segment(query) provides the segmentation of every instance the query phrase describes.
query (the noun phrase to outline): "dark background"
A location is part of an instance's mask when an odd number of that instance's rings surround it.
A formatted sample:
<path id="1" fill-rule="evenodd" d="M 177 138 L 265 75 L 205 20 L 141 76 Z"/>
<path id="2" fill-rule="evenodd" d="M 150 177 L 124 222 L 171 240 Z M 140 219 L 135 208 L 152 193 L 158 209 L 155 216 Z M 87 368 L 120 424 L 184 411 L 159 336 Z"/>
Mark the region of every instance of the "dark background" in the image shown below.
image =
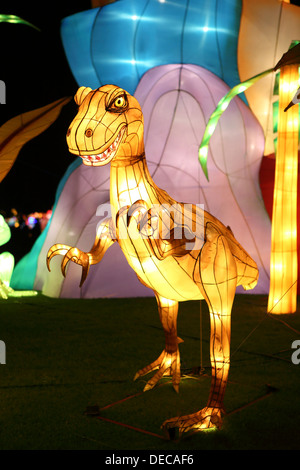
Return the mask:
<path id="1" fill-rule="evenodd" d="M 9 119 L 20 114 L 46 105 L 65 96 L 74 96 L 78 87 L 69 67 L 63 48 L 60 35 L 60 26 L 62 18 L 91 8 L 91 1 L 80 1 L 78 2 L 37 2 L 30 6 L 27 2 L 18 3 L 12 2 L 1 2 L 0 13 L 16 15 L 38 27 L 41 31 L 22 24 L 0 23 L 0 40 L 1 48 L 0 79 L 6 83 L 6 104 L 0 106 L 0 126 Z M 74 157 L 68 152 L 65 140 L 66 131 L 76 112 L 76 107 L 73 100 L 63 108 L 58 119 L 50 128 L 24 146 L 18 156 L 13 167 L 0 184 L 0 212 L 8 217 L 11 208 L 15 208 L 18 212 L 28 214 L 35 211 L 44 212 L 52 208 L 57 186 L 66 169 L 72 162 Z"/>
<path id="2" fill-rule="evenodd" d="M 92 8 L 91 1 L 80 1 L 78 2 L 28 2 L 1 2 L 0 13 L 16 15 L 36 26 L 40 31 L 24 24 L 0 23 L 0 42 L 1 46 L 0 79 L 4 81 L 6 86 L 6 104 L 0 105 L 0 126 L 10 119 L 18 115 L 41 107 L 67 96 L 73 97 L 77 90 L 78 86 L 71 72 L 64 52 L 60 35 L 61 20 L 67 16 Z M 46 130 L 23 146 L 12 168 L 7 175 L 0 183 L 0 213 L 7 219 L 16 213 L 17 227 L 10 223 L 11 235 L 10 241 L 0 247 L 0 252 L 8 251 L 14 255 L 15 264 L 29 251 L 42 230 L 42 219 L 36 218 L 33 227 L 28 226 L 28 215 L 35 212 L 45 213 L 52 209 L 58 184 L 69 165 L 73 162 L 74 158 L 68 151 L 65 137 L 67 128 L 77 112 L 77 107 L 72 99 L 62 110 L 56 121 Z"/>

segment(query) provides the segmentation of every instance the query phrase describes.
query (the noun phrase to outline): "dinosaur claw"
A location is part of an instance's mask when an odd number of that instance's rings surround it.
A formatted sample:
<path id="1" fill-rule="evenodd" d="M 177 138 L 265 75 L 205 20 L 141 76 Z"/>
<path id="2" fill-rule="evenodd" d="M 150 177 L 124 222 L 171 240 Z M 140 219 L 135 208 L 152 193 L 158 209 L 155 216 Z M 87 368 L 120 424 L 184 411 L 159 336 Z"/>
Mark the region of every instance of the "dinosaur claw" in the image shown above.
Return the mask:
<path id="1" fill-rule="evenodd" d="M 89 265 L 83 265 L 81 280 L 79 286 L 79 287 L 83 287 L 82 286 L 86 279 L 88 274 L 89 269 Z"/>
<path id="2" fill-rule="evenodd" d="M 68 256 L 69 251 L 64 257 L 61 264 L 61 271 L 64 277 L 66 277 L 66 269 L 67 265 L 71 258 L 68 257 Z"/>
<path id="3" fill-rule="evenodd" d="M 47 268 L 50 273 L 51 271 L 50 266 L 50 262 L 52 258 L 56 255 L 65 255 L 68 251 L 70 248 L 69 246 L 60 244 L 54 244 L 48 251 L 46 261 Z"/>
<path id="4" fill-rule="evenodd" d="M 134 381 L 135 381 L 139 378 L 140 374 L 137 372 L 134 377 L 133 380 Z"/>
<path id="5" fill-rule="evenodd" d="M 149 383 L 147 383 L 144 388 L 143 391 L 144 392 L 145 392 L 152 389 L 154 387 L 154 383 L 153 385 L 149 385 Z"/>
<path id="6" fill-rule="evenodd" d="M 52 257 L 50 258 L 47 257 L 46 262 L 47 268 L 49 272 L 51 272 L 50 265 L 50 261 Z"/>
<path id="7" fill-rule="evenodd" d="M 50 262 L 52 258 L 56 255 L 63 255 L 61 266 L 61 271 L 64 277 L 66 277 L 66 269 L 69 261 L 73 261 L 77 264 L 81 265 L 83 269 L 80 284 L 80 288 L 85 281 L 89 271 L 90 259 L 88 254 L 82 251 L 77 248 L 65 245 L 57 244 L 51 247 L 48 252 L 46 260 L 47 267 L 50 273 Z"/>
<path id="8" fill-rule="evenodd" d="M 50 266 L 50 262 L 53 257 L 54 257 L 56 253 L 52 250 L 53 246 L 51 249 L 49 249 L 46 260 L 46 263 L 48 271 L 51 272 Z"/>

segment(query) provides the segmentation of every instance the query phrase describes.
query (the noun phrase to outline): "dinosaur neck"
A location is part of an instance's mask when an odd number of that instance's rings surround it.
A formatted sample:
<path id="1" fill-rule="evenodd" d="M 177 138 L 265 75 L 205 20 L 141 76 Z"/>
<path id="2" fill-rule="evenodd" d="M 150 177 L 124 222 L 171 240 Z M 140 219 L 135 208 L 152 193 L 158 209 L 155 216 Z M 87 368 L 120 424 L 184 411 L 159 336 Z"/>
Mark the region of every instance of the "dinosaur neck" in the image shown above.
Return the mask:
<path id="1" fill-rule="evenodd" d="M 158 193 L 159 190 L 151 178 L 146 161 L 145 154 L 135 157 L 131 157 L 129 161 L 114 161 L 111 163 L 110 182 L 110 202 L 115 212 L 117 212 L 121 207 L 130 206 L 140 199 L 151 204 L 157 203 Z"/>

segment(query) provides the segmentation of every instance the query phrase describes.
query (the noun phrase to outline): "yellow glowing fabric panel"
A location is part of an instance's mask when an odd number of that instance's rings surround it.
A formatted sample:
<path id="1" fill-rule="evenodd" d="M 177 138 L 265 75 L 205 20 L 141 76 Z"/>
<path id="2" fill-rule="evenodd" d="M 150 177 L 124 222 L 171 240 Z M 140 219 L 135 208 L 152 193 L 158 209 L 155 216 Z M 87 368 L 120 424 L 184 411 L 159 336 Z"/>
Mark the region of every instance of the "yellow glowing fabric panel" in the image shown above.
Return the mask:
<path id="1" fill-rule="evenodd" d="M 230 228 L 224 225 L 200 206 L 176 201 L 154 183 L 149 173 L 145 156 L 143 115 L 138 101 L 122 89 L 109 84 L 96 90 L 80 87 L 75 97 L 79 109 L 67 132 L 67 141 L 70 152 L 81 157 L 84 164 L 100 171 L 100 167 L 110 163 L 110 194 L 111 216 L 99 223 L 94 244 L 88 253 L 77 248 L 58 243 L 51 247 L 47 256 L 47 266 L 55 255 L 63 255 L 61 268 L 64 275 L 69 260 L 81 265 L 83 270 L 81 284 L 85 280 L 90 266 L 100 262 L 107 249 L 115 242 L 119 244 L 128 262 L 142 283 L 154 291 L 157 301 L 160 318 L 165 335 L 165 347 L 157 359 L 138 371 L 135 379 L 154 370 L 159 369 L 145 387 L 145 391 L 153 388 L 163 375 L 171 375 L 174 389 L 179 391 L 180 371 L 180 355 L 178 345 L 181 341 L 177 334 L 178 301 L 205 299 L 209 307 L 211 330 L 210 352 L 212 371 L 212 382 L 207 404 L 204 408 L 190 415 L 172 418 L 164 423 L 164 429 L 177 427 L 180 432 L 220 427 L 222 421 L 221 416 L 230 363 L 230 333 L 231 311 L 237 285 L 242 285 L 246 290 L 255 287 L 258 277 L 257 265 L 236 240 Z"/>
<path id="2" fill-rule="evenodd" d="M 294 313 L 297 307 L 297 188 L 298 166 L 298 105 L 294 105 L 285 111 L 298 87 L 299 78 L 298 65 L 283 66 L 280 71 L 279 90 L 278 142 L 276 159 L 274 193 L 272 221 L 272 236 L 270 278 L 270 288 L 268 304 L 268 311 L 273 314 Z"/>
<path id="3" fill-rule="evenodd" d="M 274 67 L 283 54 L 288 50 L 293 40 L 299 40 L 300 24 L 300 8 L 294 5 L 276 0 L 243 0 L 243 13 L 241 19 L 241 23 L 238 46 L 238 67 L 241 81 L 247 80 L 248 78 L 258 74 L 267 69 Z M 265 77 L 252 87 L 245 91 L 250 107 L 261 124 L 264 131 L 266 140 L 265 149 L 265 156 L 274 153 L 273 114 L 272 106 L 273 98 L 273 91 L 275 75 L 271 74 Z"/>

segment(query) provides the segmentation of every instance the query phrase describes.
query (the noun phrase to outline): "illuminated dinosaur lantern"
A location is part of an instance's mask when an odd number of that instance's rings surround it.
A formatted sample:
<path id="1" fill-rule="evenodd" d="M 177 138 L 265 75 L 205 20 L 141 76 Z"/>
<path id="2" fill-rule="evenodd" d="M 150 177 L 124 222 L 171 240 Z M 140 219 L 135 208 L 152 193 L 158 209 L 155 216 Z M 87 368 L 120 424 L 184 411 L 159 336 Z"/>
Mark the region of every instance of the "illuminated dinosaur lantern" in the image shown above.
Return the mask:
<path id="1" fill-rule="evenodd" d="M 155 184 L 148 171 L 144 150 L 143 127 L 143 116 L 140 105 L 135 98 L 122 89 L 112 85 L 107 85 L 95 90 L 81 86 L 74 97 L 79 107 L 78 113 L 68 129 L 67 141 L 70 152 L 81 157 L 85 165 L 97 167 L 110 163 L 110 205 L 111 215 L 98 224 L 95 242 L 89 253 L 77 248 L 57 243 L 51 247 L 47 256 L 48 270 L 51 258 L 56 255 L 63 255 L 61 268 L 64 275 L 68 262 L 72 261 L 82 266 L 81 286 L 87 276 L 90 265 L 99 263 L 107 250 L 113 243 L 118 242 L 129 264 L 133 268 L 141 282 L 154 291 L 157 301 L 160 318 L 165 334 L 165 348 L 156 361 L 137 372 L 135 379 L 157 369 L 154 376 L 149 380 L 144 390 L 152 389 L 163 375 L 171 375 L 174 389 L 178 391 L 180 379 L 180 357 L 178 345 L 181 340 L 177 336 L 177 324 L 178 302 L 205 298 L 209 308 L 211 329 L 210 353 L 212 369 L 211 389 L 206 407 L 190 415 L 169 419 L 162 425 L 166 429 L 177 427 L 180 433 L 191 430 L 200 430 L 213 427 L 220 427 L 222 420 L 221 415 L 230 362 L 231 311 L 237 285 L 241 285 L 246 289 L 252 289 L 258 281 L 258 270 L 256 264 L 235 239 L 231 230 L 199 206 L 177 202 Z"/>

